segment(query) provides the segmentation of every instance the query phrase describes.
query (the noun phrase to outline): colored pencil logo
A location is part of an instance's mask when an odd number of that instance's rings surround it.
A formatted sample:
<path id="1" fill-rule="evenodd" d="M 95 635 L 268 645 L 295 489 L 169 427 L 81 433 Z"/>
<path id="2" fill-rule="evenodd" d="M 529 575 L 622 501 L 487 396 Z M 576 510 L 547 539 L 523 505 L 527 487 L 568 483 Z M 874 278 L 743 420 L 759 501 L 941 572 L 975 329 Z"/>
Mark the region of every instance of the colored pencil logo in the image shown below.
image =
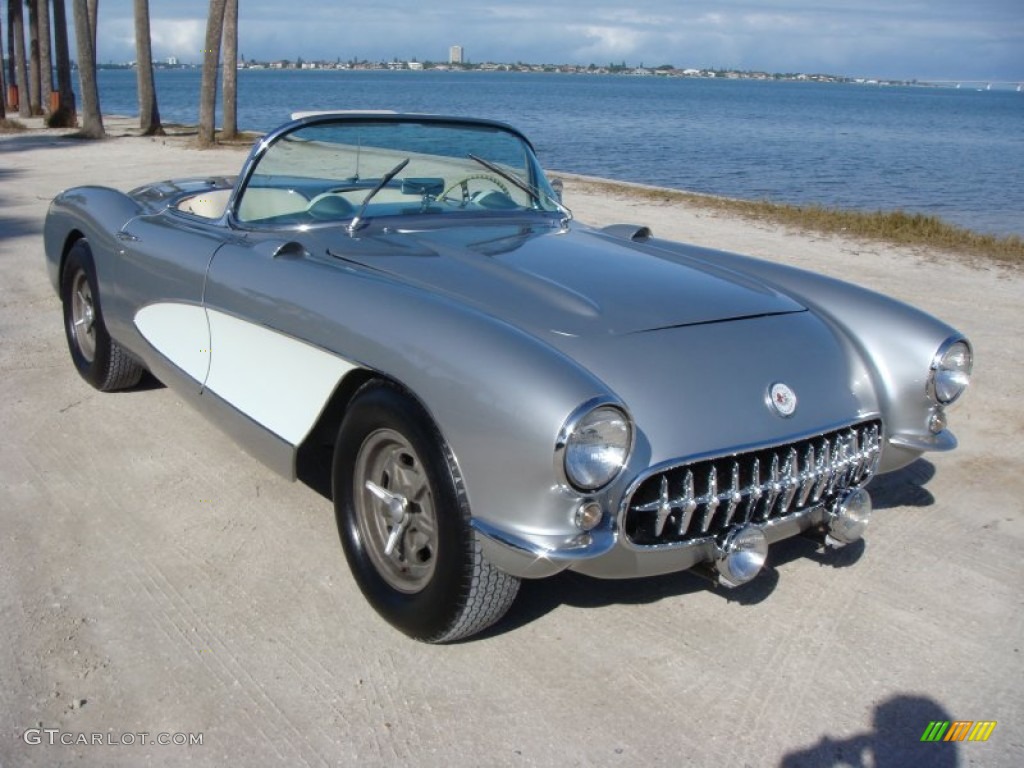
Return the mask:
<path id="1" fill-rule="evenodd" d="M 924 742 L 932 742 L 945 741 L 949 742 L 970 741 L 988 741 L 998 721 L 930 721 L 919 741 Z"/>

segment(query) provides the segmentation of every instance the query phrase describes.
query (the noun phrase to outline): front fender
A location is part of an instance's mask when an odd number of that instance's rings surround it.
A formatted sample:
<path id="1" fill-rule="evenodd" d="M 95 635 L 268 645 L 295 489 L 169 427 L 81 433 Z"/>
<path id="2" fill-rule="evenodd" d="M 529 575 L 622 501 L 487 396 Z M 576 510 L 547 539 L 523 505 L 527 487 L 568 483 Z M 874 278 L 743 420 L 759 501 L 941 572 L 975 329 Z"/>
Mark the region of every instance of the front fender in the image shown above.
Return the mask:
<path id="1" fill-rule="evenodd" d="M 90 243 L 98 279 L 105 275 L 108 255 L 116 252 L 117 246 L 116 234 L 124 224 L 142 210 L 137 202 L 120 191 L 100 186 L 82 186 L 66 190 L 57 195 L 51 203 L 44 224 L 44 246 L 48 276 L 55 291 L 59 293 L 61 272 L 64 258 L 72 242 L 80 236 L 86 237 Z"/>
<path id="2" fill-rule="evenodd" d="M 517 535 L 564 537 L 578 533 L 572 517 L 581 496 L 559 486 L 554 459 L 555 443 L 563 423 L 579 405 L 596 397 L 615 397 L 606 385 L 550 345 L 483 312 L 448 298 L 321 255 L 294 258 L 269 256 L 247 244 L 228 243 L 217 253 L 208 273 L 204 303 L 208 309 L 248 319 L 329 352 L 359 368 L 380 372 L 410 390 L 431 414 L 456 458 L 475 519 Z"/>

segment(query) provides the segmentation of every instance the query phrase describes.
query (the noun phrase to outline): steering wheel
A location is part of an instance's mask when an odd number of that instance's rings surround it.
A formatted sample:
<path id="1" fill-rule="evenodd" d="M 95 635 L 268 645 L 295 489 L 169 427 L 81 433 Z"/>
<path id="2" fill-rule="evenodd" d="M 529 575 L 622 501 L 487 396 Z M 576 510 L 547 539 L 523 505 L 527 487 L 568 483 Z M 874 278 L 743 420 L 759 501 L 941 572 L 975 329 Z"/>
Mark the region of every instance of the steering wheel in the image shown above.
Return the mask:
<path id="1" fill-rule="evenodd" d="M 511 197 L 509 189 L 500 179 L 492 175 L 484 173 L 468 175 L 452 184 L 440 195 L 438 199 L 443 200 L 447 200 L 450 193 L 460 186 L 462 190 L 460 207 L 464 207 L 472 201 L 472 196 L 469 189 L 469 182 L 476 180 L 482 180 L 491 183 L 503 192 L 506 196 Z"/>

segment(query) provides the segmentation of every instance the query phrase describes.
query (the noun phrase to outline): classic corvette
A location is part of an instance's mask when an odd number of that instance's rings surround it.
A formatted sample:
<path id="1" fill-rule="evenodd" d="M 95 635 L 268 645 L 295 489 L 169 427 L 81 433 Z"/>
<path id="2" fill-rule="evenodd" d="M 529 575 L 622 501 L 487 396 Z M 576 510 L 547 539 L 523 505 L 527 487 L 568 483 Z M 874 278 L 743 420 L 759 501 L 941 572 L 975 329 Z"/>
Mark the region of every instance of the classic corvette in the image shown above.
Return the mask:
<path id="1" fill-rule="evenodd" d="M 284 477 L 303 480 L 332 498 L 344 553 L 362 593 L 386 620 L 415 639 L 440 643 L 476 634 L 506 614 L 522 578 L 543 578 L 567 569 L 601 578 L 637 577 L 694 569 L 730 588 L 748 582 L 764 567 L 770 543 L 799 534 L 815 537 L 826 547 L 859 540 L 870 516 L 869 479 L 957 443 L 947 427 L 947 409 L 967 388 L 973 363 L 970 344 L 959 332 L 915 309 L 850 284 L 775 263 L 658 239 L 645 227 L 621 224 L 596 229 L 575 222 L 523 134 L 502 122 L 437 116 L 339 112 L 303 115 L 261 138 L 237 176 L 164 181 L 126 192 L 100 187 L 71 188 L 54 198 L 44 226 L 49 277 L 61 298 L 70 357 L 86 382 L 105 392 L 134 386 L 148 369 Z"/>

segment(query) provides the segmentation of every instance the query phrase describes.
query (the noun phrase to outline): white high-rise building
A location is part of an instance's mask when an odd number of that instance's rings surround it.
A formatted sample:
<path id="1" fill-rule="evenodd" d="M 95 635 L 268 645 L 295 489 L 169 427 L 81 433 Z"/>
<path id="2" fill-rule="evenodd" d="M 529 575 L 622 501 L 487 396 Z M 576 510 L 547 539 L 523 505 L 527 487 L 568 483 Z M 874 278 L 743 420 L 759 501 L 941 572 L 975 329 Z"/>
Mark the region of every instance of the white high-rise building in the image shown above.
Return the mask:
<path id="1" fill-rule="evenodd" d="M 449 55 L 449 64 L 462 64 L 464 61 L 464 52 L 462 46 L 456 45 L 450 46 Z"/>

